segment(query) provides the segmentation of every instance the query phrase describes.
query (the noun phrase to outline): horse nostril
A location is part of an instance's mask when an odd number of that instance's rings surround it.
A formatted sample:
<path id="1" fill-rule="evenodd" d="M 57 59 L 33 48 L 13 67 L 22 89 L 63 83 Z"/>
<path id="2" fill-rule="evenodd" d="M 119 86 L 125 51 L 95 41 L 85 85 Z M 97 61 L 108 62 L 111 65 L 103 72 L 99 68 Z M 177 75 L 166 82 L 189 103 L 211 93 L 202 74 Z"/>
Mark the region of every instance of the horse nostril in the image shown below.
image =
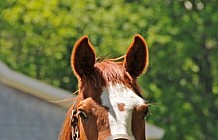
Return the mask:
<path id="1" fill-rule="evenodd" d="M 114 139 L 117 140 L 127 140 L 129 139 L 120 138 L 118 139 Z"/>

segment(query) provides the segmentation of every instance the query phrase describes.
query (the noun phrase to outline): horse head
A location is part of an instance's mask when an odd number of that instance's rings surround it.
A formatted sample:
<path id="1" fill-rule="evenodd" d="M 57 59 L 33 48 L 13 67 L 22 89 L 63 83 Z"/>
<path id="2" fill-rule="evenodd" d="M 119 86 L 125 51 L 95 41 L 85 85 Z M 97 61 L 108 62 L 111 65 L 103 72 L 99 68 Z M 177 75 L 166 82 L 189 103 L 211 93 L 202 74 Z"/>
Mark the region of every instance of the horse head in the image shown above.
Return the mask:
<path id="1" fill-rule="evenodd" d="M 112 59 L 107 59 L 100 62 L 96 62 L 96 54 L 87 36 L 82 37 L 76 42 L 72 53 L 71 64 L 73 70 L 78 80 L 78 84 L 79 90 L 77 98 L 75 102 L 71 107 L 68 112 L 58 139 L 65 140 L 131 140 L 144 140 L 145 139 L 145 119 L 144 119 L 148 112 L 148 107 L 147 103 L 143 98 L 139 87 L 137 83 L 137 78 L 148 68 L 148 47 L 143 37 L 137 34 L 134 38 L 126 53 L 124 60 L 121 62 L 117 62 Z"/>

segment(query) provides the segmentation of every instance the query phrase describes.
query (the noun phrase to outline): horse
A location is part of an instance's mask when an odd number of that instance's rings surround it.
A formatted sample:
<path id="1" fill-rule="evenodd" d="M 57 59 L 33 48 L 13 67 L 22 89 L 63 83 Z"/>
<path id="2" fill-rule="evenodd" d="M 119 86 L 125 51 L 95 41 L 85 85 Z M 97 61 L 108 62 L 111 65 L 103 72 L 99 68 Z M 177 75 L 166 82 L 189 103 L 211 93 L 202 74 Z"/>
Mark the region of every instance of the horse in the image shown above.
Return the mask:
<path id="1" fill-rule="evenodd" d="M 147 70 L 149 57 L 148 51 L 148 47 L 144 38 L 140 35 L 136 34 L 121 62 L 114 59 L 106 59 L 99 62 L 96 61 L 96 54 L 92 45 L 89 40 L 88 36 L 83 36 L 75 43 L 71 57 L 71 66 L 74 73 L 78 80 L 78 94 L 73 104 L 68 110 L 59 135 L 59 140 L 146 140 L 145 127 L 145 118 L 149 112 L 148 103 L 143 98 L 140 87 L 137 83 L 137 78 Z"/>

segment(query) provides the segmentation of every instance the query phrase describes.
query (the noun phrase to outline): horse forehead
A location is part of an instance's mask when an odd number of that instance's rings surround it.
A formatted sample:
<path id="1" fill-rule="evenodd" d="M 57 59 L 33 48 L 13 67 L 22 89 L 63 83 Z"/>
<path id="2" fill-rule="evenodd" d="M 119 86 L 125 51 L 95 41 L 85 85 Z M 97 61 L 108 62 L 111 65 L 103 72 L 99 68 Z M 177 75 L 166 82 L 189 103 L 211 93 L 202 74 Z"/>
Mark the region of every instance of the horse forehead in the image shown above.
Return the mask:
<path id="1" fill-rule="evenodd" d="M 112 107 L 119 105 L 119 103 L 120 103 L 124 104 L 126 108 L 133 109 L 133 107 L 137 106 L 138 105 L 143 105 L 145 103 L 143 99 L 136 94 L 135 95 L 134 91 L 123 84 L 121 83 L 117 83 L 119 84 L 110 84 L 107 86 L 102 88 L 101 101 L 102 99 L 102 105 L 109 107 L 109 108 Z"/>
<path id="2" fill-rule="evenodd" d="M 121 83 L 117 84 L 109 84 L 107 87 L 103 87 L 101 96 L 102 104 L 103 105 L 109 108 L 108 117 L 111 135 L 113 136 L 118 135 L 125 135 L 129 137 L 134 137 L 132 131 L 131 127 L 132 113 L 135 106 L 140 105 L 144 105 L 145 103 L 143 99 L 134 93 L 134 91 L 123 84 Z"/>

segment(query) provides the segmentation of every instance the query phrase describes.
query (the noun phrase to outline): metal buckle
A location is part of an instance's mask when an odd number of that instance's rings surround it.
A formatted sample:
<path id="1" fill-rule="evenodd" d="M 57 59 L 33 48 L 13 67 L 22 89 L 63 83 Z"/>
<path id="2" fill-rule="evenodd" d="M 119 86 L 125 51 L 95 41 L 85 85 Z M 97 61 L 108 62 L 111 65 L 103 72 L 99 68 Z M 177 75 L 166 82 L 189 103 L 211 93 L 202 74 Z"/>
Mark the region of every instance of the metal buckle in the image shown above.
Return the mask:
<path id="1" fill-rule="evenodd" d="M 70 119 L 71 121 L 70 120 L 72 130 L 71 135 L 72 133 L 72 139 L 75 140 L 79 140 L 80 139 L 79 136 L 78 122 L 78 118 L 76 116 L 76 110 L 73 109 L 71 113 Z"/>

